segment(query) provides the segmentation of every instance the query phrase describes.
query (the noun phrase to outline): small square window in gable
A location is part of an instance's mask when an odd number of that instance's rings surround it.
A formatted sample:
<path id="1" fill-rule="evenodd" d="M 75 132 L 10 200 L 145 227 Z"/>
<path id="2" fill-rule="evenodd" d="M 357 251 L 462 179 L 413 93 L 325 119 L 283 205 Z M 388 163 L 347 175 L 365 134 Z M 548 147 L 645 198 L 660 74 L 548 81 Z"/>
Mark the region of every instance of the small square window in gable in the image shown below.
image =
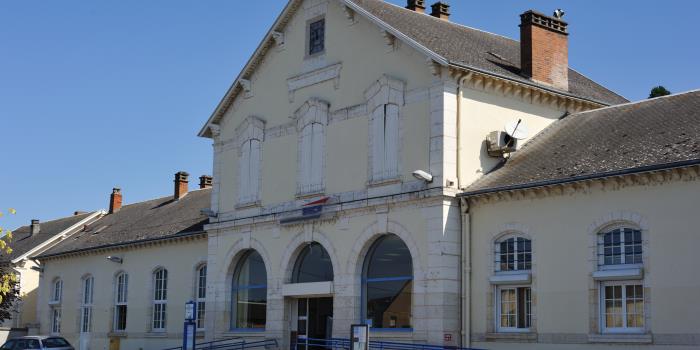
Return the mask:
<path id="1" fill-rule="evenodd" d="M 322 53 L 325 49 L 325 20 L 326 19 L 322 18 L 317 20 L 313 20 L 309 23 L 308 32 L 308 55 L 310 56 Z"/>

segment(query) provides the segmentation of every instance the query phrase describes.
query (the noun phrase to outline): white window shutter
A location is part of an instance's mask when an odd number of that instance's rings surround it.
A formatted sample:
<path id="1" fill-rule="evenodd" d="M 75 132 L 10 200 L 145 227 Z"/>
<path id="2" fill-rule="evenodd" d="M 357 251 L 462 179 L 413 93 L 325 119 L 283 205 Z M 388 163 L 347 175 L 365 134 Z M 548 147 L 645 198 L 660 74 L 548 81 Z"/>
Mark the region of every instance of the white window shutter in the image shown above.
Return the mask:
<path id="1" fill-rule="evenodd" d="M 323 177 L 323 164 L 324 144 L 323 125 L 316 123 L 312 124 L 313 128 L 312 145 L 312 169 L 311 167 L 312 178 L 311 176 L 312 182 L 311 183 L 314 187 L 316 189 L 320 188 L 322 183 Z"/>
<path id="2" fill-rule="evenodd" d="M 300 149 L 301 147 L 300 154 L 301 159 L 300 168 L 300 178 L 301 192 L 307 191 L 307 188 L 310 183 L 310 178 L 312 142 L 312 125 L 308 125 L 303 128 Z"/>
<path id="3" fill-rule="evenodd" d="M 259 184 L 260 172 L 261 146 L 259 140 L 251 140 L 250 162 L 249 183 L 249 200 L 254 201 L 259 199 Z"/>
<path id="4" fill-rule="evenodd" d="M 382 178 L 382 175 L 384 171 L 384 122 L 384 106 L 382 105 L 374 109 L 372 116 L 372 130 L 371 130 L 373 139 L 372 144 L 372 177 L 374 180 Z"/>
<path id="5" fill-rule="evenodd" d="M 385 151 L 384 149 L 385 157 L 385 175 L 388 177 L 394 177 L 398 175 L 399 126 L 398 124 L 399 112 L 398 106 L 390 104 L 386 105 L 385 128 Z"/>

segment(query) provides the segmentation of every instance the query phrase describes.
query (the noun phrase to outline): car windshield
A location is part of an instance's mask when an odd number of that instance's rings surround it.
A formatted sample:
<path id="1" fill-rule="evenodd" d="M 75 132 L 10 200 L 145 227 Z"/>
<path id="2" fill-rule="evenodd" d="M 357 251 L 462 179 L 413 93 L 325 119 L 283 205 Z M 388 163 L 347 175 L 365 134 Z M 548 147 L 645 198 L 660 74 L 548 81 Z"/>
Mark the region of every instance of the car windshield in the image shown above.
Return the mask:
<path id="1" fill-rule="evenodd" d="M 53 348 L 68 347 L 70 346 L 68 342 L 65 339 L 57 337 L 53 337 L 55 338 L 47 338 L 43 340 L 44 347 L 47 348 Z"/>

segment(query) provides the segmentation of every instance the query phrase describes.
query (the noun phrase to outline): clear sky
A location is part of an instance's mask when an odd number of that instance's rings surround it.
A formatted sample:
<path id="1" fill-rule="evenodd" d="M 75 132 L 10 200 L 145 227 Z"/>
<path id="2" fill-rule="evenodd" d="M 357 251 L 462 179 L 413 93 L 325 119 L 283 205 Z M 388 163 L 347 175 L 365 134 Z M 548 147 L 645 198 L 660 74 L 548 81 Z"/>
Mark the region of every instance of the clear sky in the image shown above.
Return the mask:
<path id="1" fill-rule="evenodd" d="M 285 4 L 287 0 L 149 0 L 75 1 L 1 0 L 0 5 L 0 165 L 0 208 L 15 207 L 18 214 L 0 219 L 0 226 L 14 228 L 28 223 L 31 218 L 46 220 L 69 215 L 74 211 L 106 208 L 112 187 L 121 186 L 126 203 L 173 194 L 173 174 L 181 169 L 191 173 L 191 188 L 195 188 L 200 174 L 211 174 L 211 141 L 195 136 Z M 570 25 L 570 66 L 631 100 L 645 99 L 651 87 L 661 84 L 676 93 L 700 87 L 697 15 L 700 11 L 700 1 L 578 1 L 452 0 L 452 21 L 518 39 L 519 14 L 530 8 L 548 13 L 561 6 Z M 405 1 L 394 0 L 390 1 L 404 6 Z"/>

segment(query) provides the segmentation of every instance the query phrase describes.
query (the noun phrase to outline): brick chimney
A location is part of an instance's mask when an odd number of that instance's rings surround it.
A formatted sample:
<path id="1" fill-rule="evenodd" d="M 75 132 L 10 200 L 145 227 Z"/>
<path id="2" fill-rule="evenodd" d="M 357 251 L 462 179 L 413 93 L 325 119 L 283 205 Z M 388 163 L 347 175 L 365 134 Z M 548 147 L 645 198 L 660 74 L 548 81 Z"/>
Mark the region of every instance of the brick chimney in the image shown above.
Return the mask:
<path id="1" fill-rule="evenodd" d="M 449 9 L 450 5 L 445 2 L 441 1 L 439 1 L 431 5 L 432 13 L 431 11 L 431 16 L 442 19 L 448 21 L 449 21 L 449 15 L 450 17 Z"/>
<path id="2" fill-rule="evenodd" d="M 32 219 L 31 222 L 30 229 L 30 233 L 32 237 L 40 232 L 40 220 L 36 219 Z"/>
<path id="3" fill-rule="evenodd" d="M 425 13 L 425 0 L 408 0 L 406 8 L 413 11 L 420 13 Z"/>
<path id="4" fill-rule="evenodd" d="M 202 189 L 211 188 L 212 186 L 213 177 L 208 175 L 203 175 L 199 177 L 200 182 L 199 183 L 199 188 Z"/>
<path id="5" fill-rule="evenodd" d="M 188 190 L 188 181 L 189 173 L 182 171 L 175 173 L 174 185 L 175 183 L 174 190 L 174 199 L 179 200 L 187 194 Z"/>
<path id="6" fill-rule="evenodd" d="M 122 197 L 121 190 L 122 189 L 114 187 L 113 190 L 112 194 L 110 195 L 110 199 L 109 214 L 112 214 L 120 210 L 120 209 L 122 205 Z"/>
<path id="7" fill-rule="evenodd" d="M 520 29 L 521 35 L 520 41 L 521 49 L 521 73 L 534 81 L 552 86 L 558 89 L 568 91 L 568 40 L 567 23 L 560 18 L 552 17 L 530 10 L 520 15 L 521 19 Z"/>

